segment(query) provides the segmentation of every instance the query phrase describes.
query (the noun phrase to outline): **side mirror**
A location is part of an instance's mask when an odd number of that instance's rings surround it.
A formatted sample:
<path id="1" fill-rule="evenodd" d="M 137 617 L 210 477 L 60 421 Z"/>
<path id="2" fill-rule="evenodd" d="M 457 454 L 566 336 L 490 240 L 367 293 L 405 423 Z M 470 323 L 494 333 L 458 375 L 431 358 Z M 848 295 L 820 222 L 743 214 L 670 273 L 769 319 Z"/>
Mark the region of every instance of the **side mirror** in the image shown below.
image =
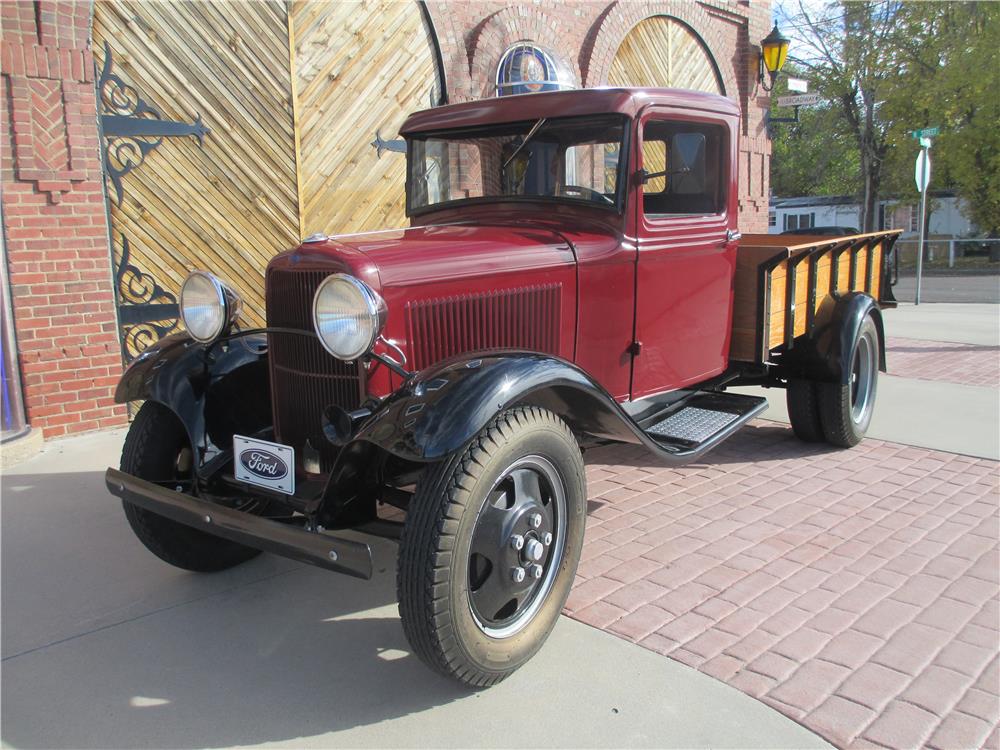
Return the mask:
<path id="1" fill-rule="evenodd" d="M 667 175 L 668 171 L 653 172 L 649 172 L 643 168 L 643 169 L 638 170 L 638 176 L 641 184 L 643 185 L 647 184 L 650 180 Z"/>
<path id="2" fill-rule="evenodd" d="M 657 172 L 648 172 L 644 169 L 640 169 L 637 173 L 642 184 L 647 184 L 650 180 L 665 176 L 670 176 L 691 173 L 691 168 L 687 166 L 684 166 L 677 169 L 669 170 L 665 170 Z"/>

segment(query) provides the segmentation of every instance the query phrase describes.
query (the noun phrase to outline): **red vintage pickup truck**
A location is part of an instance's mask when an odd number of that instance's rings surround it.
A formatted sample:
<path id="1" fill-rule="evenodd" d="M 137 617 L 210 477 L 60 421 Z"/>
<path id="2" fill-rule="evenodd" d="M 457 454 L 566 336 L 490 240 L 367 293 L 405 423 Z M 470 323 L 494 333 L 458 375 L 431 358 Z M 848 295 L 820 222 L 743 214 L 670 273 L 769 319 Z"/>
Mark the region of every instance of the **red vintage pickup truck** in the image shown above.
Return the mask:
<path id="1" fill-rule="evenodd" d="M 606 89 L 532 94 L 469 102 L 415 113 L 405 123 L 408 228 L 341 236 L 315 234 L 272 260 L 266 272 L 267 328 L 239 328 L 240 299 L 225 282 L 202 270 L 188 276 L 179 295 L 186 332 L 167 338 L 135 360 L 117 387 L 117 401 L 144 401 L 126 438 L 120 469 L 107 469 L 106 484 L 122 501 L 131 527 L 150 550 L 171 564 L 194 571 L 224 570 L 265 550 L 366 579 L 373 572 L 369 545 L 341 529 L 399 539 L 398 592 L 402 624 L 415 652 L 431 667 L 474 687 L 495 684 L 528 660 L 548 636 L 572 586 L 584 536 L 587 491 L 582 450 L 608 440 L 642 444 L 654 462 L 682 463 L 699 457 L 765 409 L 766 400 L 728 390 L 747 383 L 786 389 L 792 426 L 799 438 L 850 447 L 864 437 L 885 355 L 881 308 L 894 305 L 887 277 L 894 232 L 838 237 L 742 236 L 737 226 L 740 113 L 730 99 L 682 90 Z M 405 511 L 405 523 L 386 518 L 386 505 Z"/>

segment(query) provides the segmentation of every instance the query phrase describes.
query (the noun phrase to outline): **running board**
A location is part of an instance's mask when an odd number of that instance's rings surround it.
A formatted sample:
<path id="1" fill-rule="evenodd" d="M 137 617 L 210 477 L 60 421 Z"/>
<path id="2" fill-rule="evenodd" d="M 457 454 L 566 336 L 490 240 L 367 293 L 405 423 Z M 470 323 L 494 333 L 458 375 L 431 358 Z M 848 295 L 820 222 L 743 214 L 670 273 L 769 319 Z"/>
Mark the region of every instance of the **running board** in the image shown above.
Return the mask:
<path id="1" fill-rule="evenodd" d="M 766 398 L 746 395 L 717 392 L 701 392 L 680 401 L 675 408 L 657 416 L 655 423 L 643 425 L 645 434 L 659 450 L 668 453 L 670 458 L 690 460 L 697 458 L 739 430 L 744 424 L 764 411 L 768 406 Z"/>

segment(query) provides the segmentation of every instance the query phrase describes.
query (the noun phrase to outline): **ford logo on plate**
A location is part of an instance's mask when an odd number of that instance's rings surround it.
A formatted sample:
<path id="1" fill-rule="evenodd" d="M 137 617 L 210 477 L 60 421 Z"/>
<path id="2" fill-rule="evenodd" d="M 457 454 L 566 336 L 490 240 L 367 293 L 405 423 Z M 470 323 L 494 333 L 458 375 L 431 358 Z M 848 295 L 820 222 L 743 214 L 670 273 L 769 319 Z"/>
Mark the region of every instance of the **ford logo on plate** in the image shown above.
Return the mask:
<path id="1" fill-rule="evenodd" d="M 287 476 L 288 468 L 283 460 L 273 453 L 269 451 L 257 448 L 243 450 L 239 456 L 240 463 L 251 473 L 261 478 L 271 480 L 277 480 Z"/>

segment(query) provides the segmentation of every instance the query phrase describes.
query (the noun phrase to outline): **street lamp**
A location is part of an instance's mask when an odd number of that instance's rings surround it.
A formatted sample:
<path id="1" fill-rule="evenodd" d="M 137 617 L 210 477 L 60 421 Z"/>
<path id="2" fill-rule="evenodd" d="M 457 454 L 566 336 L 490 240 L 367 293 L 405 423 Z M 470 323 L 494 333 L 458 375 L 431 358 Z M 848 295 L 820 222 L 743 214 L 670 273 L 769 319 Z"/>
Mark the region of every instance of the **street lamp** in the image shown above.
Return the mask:
<path id="1" fill-rule="evenodd" d="M 789 43 L 789 39 L 783 36 L 775 23 L 773 30 L 760 42 L 761 50 L 759 61 L 759 81 L 765 91 L 771 91 L 778 75 L 786 60 Z M 770 85 L 767 85 L 765 78 L 765 69 L 769 77 Z"/>

